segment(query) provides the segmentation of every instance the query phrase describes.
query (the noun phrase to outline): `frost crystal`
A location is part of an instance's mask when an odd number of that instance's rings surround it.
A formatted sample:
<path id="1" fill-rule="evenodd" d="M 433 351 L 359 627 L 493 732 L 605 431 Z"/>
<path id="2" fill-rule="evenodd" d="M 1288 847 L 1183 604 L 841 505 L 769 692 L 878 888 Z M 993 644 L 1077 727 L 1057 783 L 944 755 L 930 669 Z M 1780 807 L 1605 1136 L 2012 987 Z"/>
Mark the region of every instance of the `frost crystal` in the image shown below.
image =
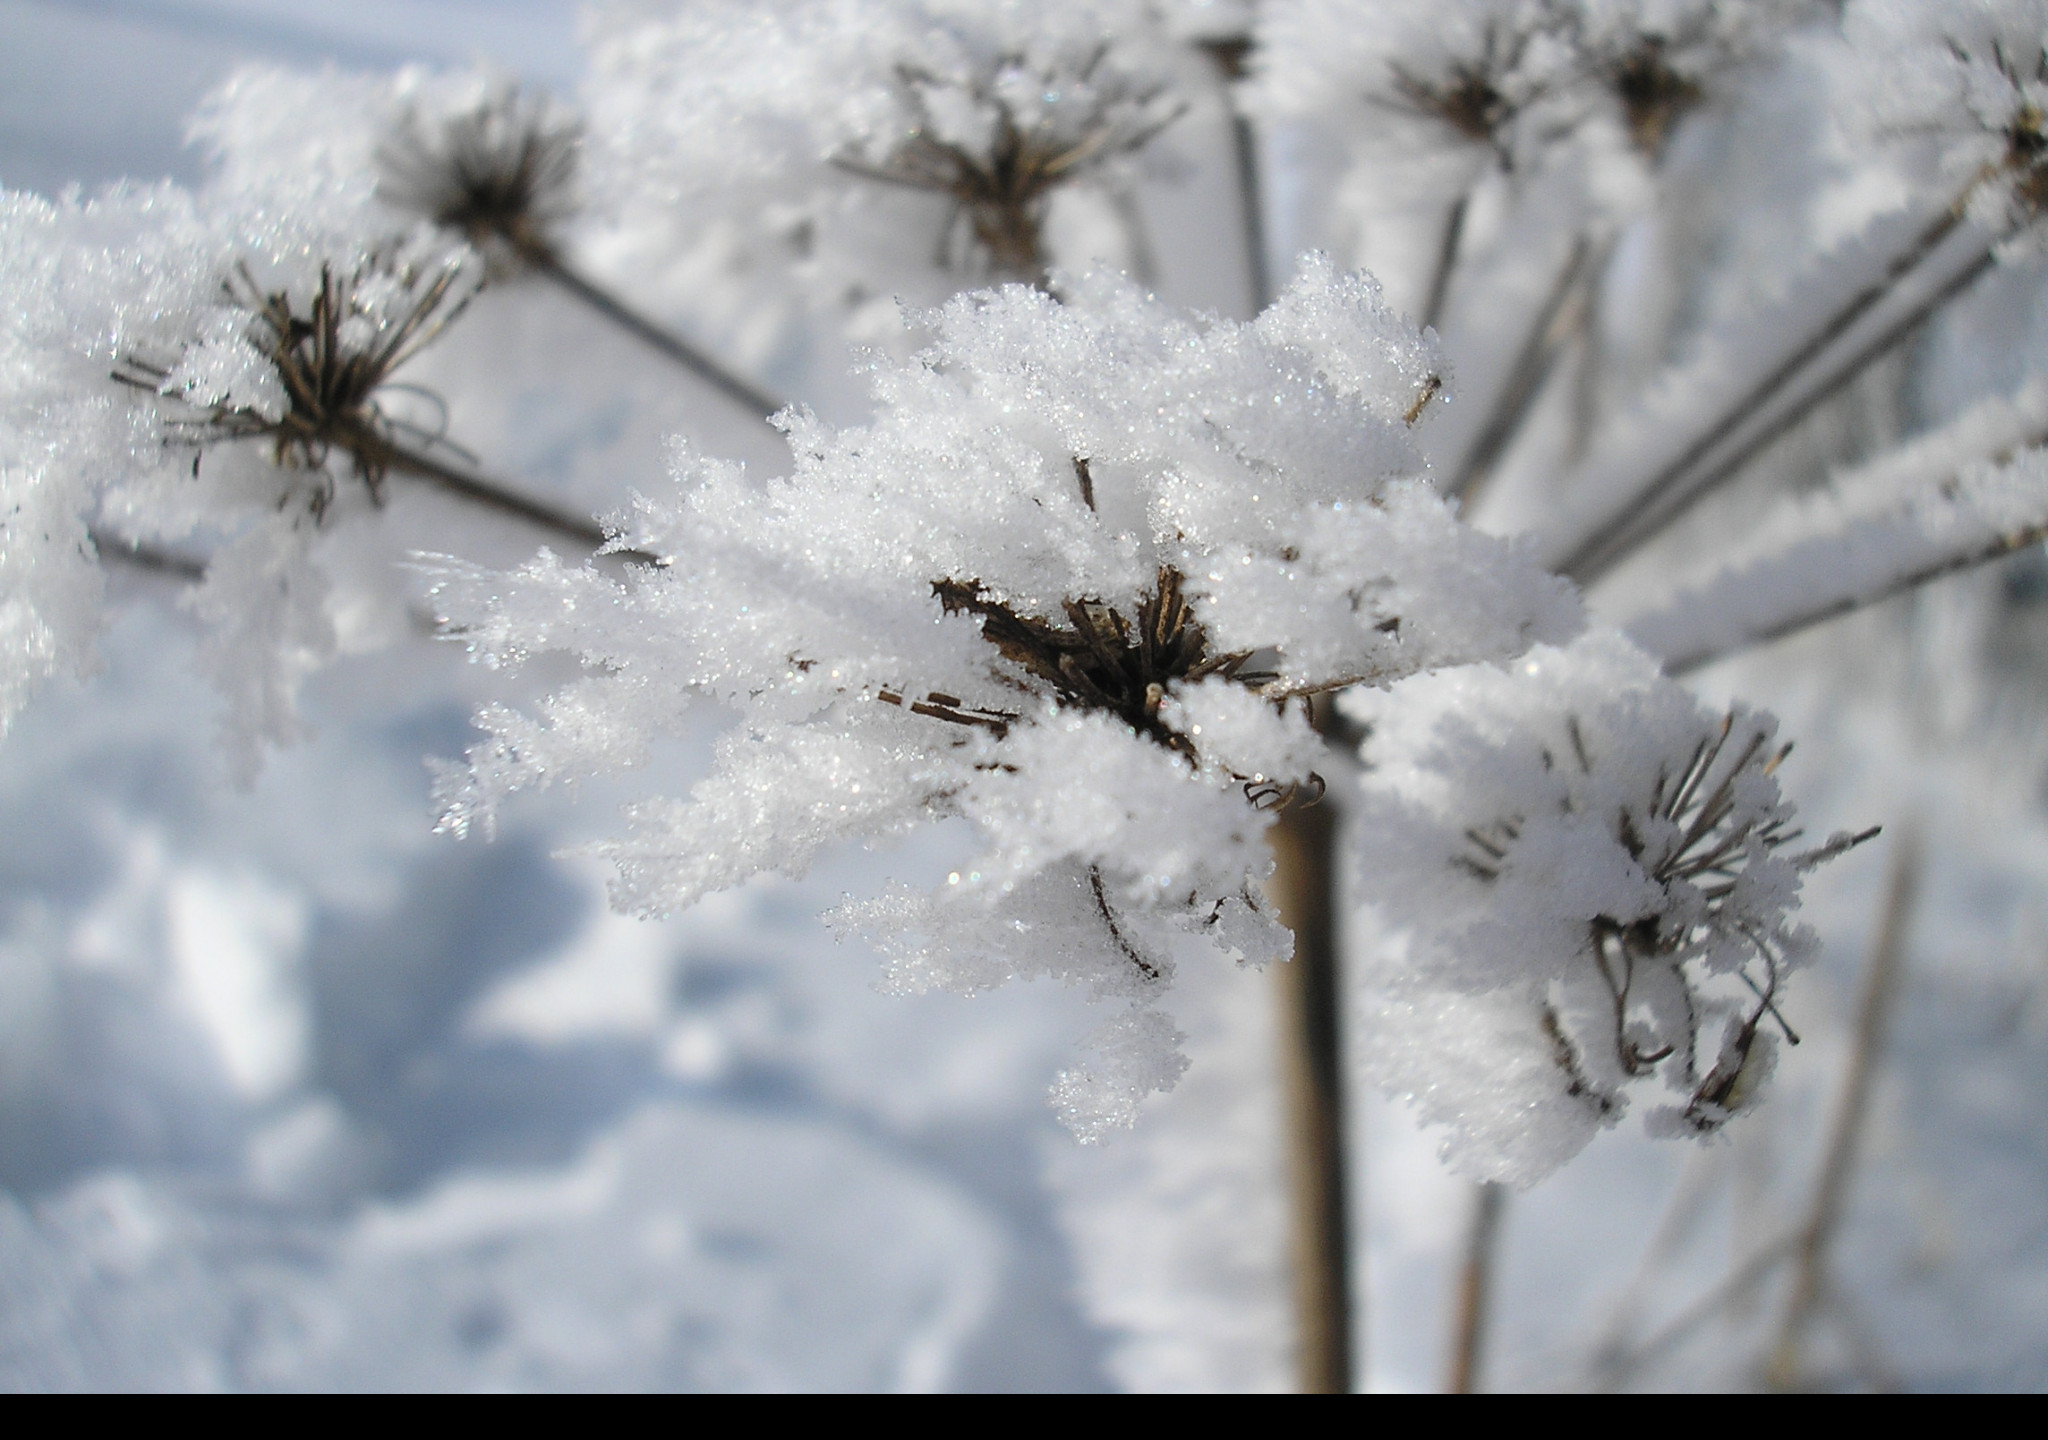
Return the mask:
<path id="1" fill-rule="evenodd" d="M 1254 324 L 1189 320 L 1116 278 L 1065 282 L 1072 304 L 1019 285 L 960 297 L 932 317 L 933 343 L 911 363 L 878 371 L 874 423 L 837 432 L 803 415 L 789 422 L 795 472 L 763 483 L 732 466 L 682 457 L 673 496 L 642 499 L 617 542 L 664 558 L 625 579 L 543 560 L 510 577 L 448 567 L 438 601 L 484 658 L 509 663 L 542 648 L 580 652 L 590 672 L 533 718 L 493 709 L 467 774 L 447 777 L 447 829 L 485 824 L 508 791 L 629 764 L 700 695 L 740 714 L 692 798 L 637 806 L 629 836 L 609 844 L 620 906 L 668 912 L 765 869 L 799 873 L 825 846 L 951 818 L 969 822 L 982 849 L 932 894 L 899 888 L 838 913 L 885 952 L 894 986 L 980 988 L 1020 975 L 1060 974 L 1134 1007 L 1097 1036 L 1102 1061 L 1062 1077 L 1058 1105 L 1084 1137 L 1131 1120 L 1137 1101 L 1178 1074 L 1173 1024 L 1151 1010 L 1180 964 L 1284 957 L 1290 941 L 1260 899 L 1271 813 L 1320 794 L 1319 742 L 1297 702 L 1316 692 L 1516 653 L 1577 627 L 1576 600 L 1508 545 L 1458 524 L 1419 473 L 1408 426 L 1441 384 L 1431 348 L 1381 307 L 1375 288 L 1314 258 L 1294 287 Z"/>
<path id="2" fill-rule="evenodd" d="M 1632 1091 L 1660 1081 L 1677 1099 L 1647 1117 L 1652 1134 L 1708 1134 L 1750 1103 L 1773 1061 L 1775 1029 L 1792 1039 L 1775 1007 L 1786 977 L 1812 950 L 1810 934 L 1789 921 L 1804 872 L 1875 833 L 1843 835 L 1796 853 L 1792 806 L 1779 795 L 1774 720 L 1739 709 L 1713 717 L 1620 636 L 1597 632 L 1562 650 L 1538 647 L 1507 671 L 1479 667 L 1413 681 L 1375 710 L 1366 803 L 1357 828 L 1361 891 L 1395 930 L 1399 960 L 1380 966 L 1379 1079 L 1416 1099 L 1425 1119 L 1448 1126 L 1447 1154 L 1482 1177 L 1526 1182 L 1550 1171 L 1627 1110 Z"/>

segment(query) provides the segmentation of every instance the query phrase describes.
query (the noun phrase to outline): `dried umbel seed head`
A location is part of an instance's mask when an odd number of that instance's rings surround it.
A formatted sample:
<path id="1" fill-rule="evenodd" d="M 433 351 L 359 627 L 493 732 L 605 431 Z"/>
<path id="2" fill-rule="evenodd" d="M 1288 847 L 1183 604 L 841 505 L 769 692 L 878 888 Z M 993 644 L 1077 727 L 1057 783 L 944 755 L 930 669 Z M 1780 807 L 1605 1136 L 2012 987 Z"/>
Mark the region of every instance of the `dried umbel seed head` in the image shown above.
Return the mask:
<path id="1" fill-rule="evenodd" d="M 399 114 L 376 153 L 380 197 L 396 208 L 461 234 L 471 245 L 500 265 L 553 255 L 553 233 L 577 208 L 574 191 L 582 136 L 581 122 L 537 92 L 509 83 L 493 87 L 474 105 L 448 113 L 429 114 L 417 105 Z"/>
<path id="2" fill-rule="evenodd" d="M 475 293 L 465 266 L 455 257 L 420 262 L 376 252 L 345 270 L 324 262 L 309 295 L 261 285 L 247 264 L 237 264 L 221 287 L 229 334 L 188 344 L 178 358 L 164 365 L 131 354 L 114 369 L 113 379 L 154 396 L 161 410 L 166 441 L 202 450 L 215 444 L 251 439 L 267 441 L 275 465 L 313 479 L 305 503 L 319 519 L 336 495 L 330 460 L 338 451 L 375 497 L 404 446 L 444 443 L 442 435 L 388 414 L 381 399 L 395 371 L 439 335 Z M 215 378 L 224 367 L 245 372 L 226 385 Z"/>
<path id="3" fill-rule="evenodd" d="M 1054 190 L 1139 151 L 1180 116 L 1185 106 L 1167 97 L 1164 84 L 1138 81 L 1107 62 L 1109 47 L 1103 44 L 1070 65 L 1007 54 L 976 74 L 942 75 L 910 64 L 897 67 L 894 86 L 911 122 L 906 134 L 885 147 L 850 147 L 834 157 L 834 164 L 861 176 L 949 197 L 953 209 L 938 245 L 938 263 L 963 270 L 979 266 L 992 276 L 1044 283 L 1047 262 L 1041 238 L 1047 203 Z"/>
<path id="4" fill-rule="evenodd" d="M 1663 37 L 1646 35 L 1640 42 L 1604 66 L 1604 80 L 1620 106 L 1631 140 L 1638 151 L 1652 160 L 1660 156 L 1677 122 L 1705 99 L 1705 87 L 1672 66 Z"/>
<path id="5" fill-rule="evenodd" d="M 978 582 L 939 581 L 932 588 L 947 612 L 978 616 L 983 636 L 1013 668 L 1012 679 L 1019 689 L 1048 696 L 1061 708 L 1102 712 L 1121 718 L 1134 732 L 1194 761 L 1200 760 L 1195 739 L 1170 724 L 1165 712 L 1174 687 L 1216 676 L 1264 694 L 1278 679 L 1251 651 L 1214 652 L 1183 591 L 1184 577 L 1172 567 L 1160 567 L 1153 588 L 1130 615 L 1097 599 L 1069 600 L 1063 607 L 1065 624 L 1021 613 L 989 597 Z M 879 699 L 943 721 L 983 728 L 1002 737 L 1020 717 L 1016 712 L 972 709 L 951 696 L 931 694 L 912 702 L 896 691 L 882 691 Z M 1296 802 L 1315 803 L 1325 790 L 1322 778 L 1312 773 L 1299 782 L 1278 781 L 1262 775 L 1238 777 L 1255 809 L 1278 810 Z M 1275 699 L 1277 707 L 1299 697 L 1289 694 Z"/>
<path id="6" fill-rule="evenodd" d="M 1525 108 L 1541 98 L 1542 86 L 1526 82 L 1518 74 L 1537 35 L 1529 28 L 1490 22 L 1481 29 L 1479 45 L 1471 54 L 1453 59 L 1436 74 L 1425 74 L 1398 62 L 1390 63 L 1393 96 L 1377 97 L 1380 103 L 1439 122 L 1463 141 L 1492 148 L 1503 168 L 1512 168 L 1514 160 L 1510 131 Z"/>
<path id="7" fill-rule="evenodd" d="M 1775 745 L 1769 719 L 1732 712 L 1700 736 L 1688 752 L 1618 785 L 1601 783 L 1601 761 L 1576 717 L 1566 717 L 1567 754 L 1544 753 L 1545 763 L 1565 769 L 1558 803 L 1594 821 L 1628 860 L 1630 908 L 1586 918 L 1580 955 L 1553 987 L 1542 1017 L 1569 1095 L 1603 1116 L 1619 1112 L 1623 1086 L 1656 1073 L 1686 1097 L 1671 1123 L 1694 1132 L 1712 1131 L 1741 1109 L 1768 1054 L 1758 1049 L 1759 1031 L 1768 1017 L 1796 1044 L 1776 1007 L 1783 977 L 1804 942 L 1783 921 L 1801 874 L 1871 838 L 1877 831 L 1837 835 L 1820 846 L 1786 854 L 1798 836 L 1790 806 L 1780 800 L 1774 774 L 1792 747 Z M 1532 817 L 1514 814 L 1465 831 L 1468 847 L 1452 864 L 1491 885 L 1509 872 Z"/>

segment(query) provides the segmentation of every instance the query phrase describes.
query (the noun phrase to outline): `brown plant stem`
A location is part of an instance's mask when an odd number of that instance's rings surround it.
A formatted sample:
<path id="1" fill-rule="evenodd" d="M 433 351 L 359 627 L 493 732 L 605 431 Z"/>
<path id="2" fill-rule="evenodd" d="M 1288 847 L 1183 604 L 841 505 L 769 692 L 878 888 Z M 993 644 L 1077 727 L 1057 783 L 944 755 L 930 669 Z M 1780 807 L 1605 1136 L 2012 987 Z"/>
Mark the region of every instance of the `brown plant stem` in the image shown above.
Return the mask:
<path id="1" fill-rule="evenodd" d="M 1557 569 L 1574 577 L 1601 557 L 1650 508 L 1661 504 L 1666 494 L 1752 414 L 1823 353 L 1941 246 L 1962 222 L 1963 208 L 1960 202 L 1941 212 L 1910 244 L 1889 262 L 1880 276 L 1862 288 L 1794 350 L 1720 412 L 1682 452 L 1638 486 L 1628 499 L 1580 541 Z"/>
<path id="2" fill-rule="evenodd" d="M 1628 526 L 1616 531 L 1606 548 L 1593 552 L 1576 569 L 1568 562 L 1562 572 L 1589 586 L 1651 541 L 1744 469 L 1751 460 L 1909 337 L 1937 311 L 1966 290 L 1995 263 L 1995 252 L 1989 245 L 1936 289 L 1850 355 L 1821 381 L 1749 434 L 1713 466 L 1676 491 L 1660 509 L 1635 511 Z"/>
<path id="3" fill-rule="evenodd" d="M 1458 1275 L 1450 1361 L 1445 1388 L 1449 1394 L 1473 1394 L 1481 1392 L 1482 1369 L 1492 1287 L 1491 1282 L 1506 1194 L 1505 1187 L 1496 1182 L 1483 1182 L 1475 1188 L 1464 1253 Z"/>
<path id="4" fill-rule="evenodd" d="M 1333 801 L 1318 804 L 1288 807 L 1268 833 L 1276 864 L 1268 894 L 1295 938 L 1293 959 L 1278 968 L 1278 1040 L 1287 1148 L 1298 1389 L 1308 1394 L 1343 1394 L 1352 1391 L 1352 1359 L 1364 1325 L 1353 1305 L 1344 1123 L 1339 914 L 1336 838 L 1340 819 Z M 1263 193 L 1254 133 L 1247 119 L 1233 112 L 1233 134 L 1251 306 L 1255 315 L 1270 301 L 1270 278 L 1266 264 Z M 1251 41 L 1246 37 L 1206 45 L 1225 83 L 1243 75 Z M 1324 696 L 1307 698 L 1319 723 L 1334 720 Z"/>
<path id="5" fill-rule="evenodd" d="M 603 318 L 622 329 L 675 364 L 687 370 L 753 414 L 765 418 L 784 408 L 785 402 L 735 374 L 689 342 L 651 320 L 568 265 L 544 245 L 521 246 L 521 257 L 531 268 Z"/>
<path id="6" fill-rule="evenodd" d="M 421 451 L 398 445 L 377 436 L 365 435 L 352 440 L 353 452 L 397 473 L 406 474 L 469 503 L 519 521 L 587 549 L 598 550 L 608 542 L 605 532 L 595 522 L 560 510 Z M 656 557 L 637 551 L 620 551 L 625 558 L 654 562 Z"/>
<path id="7" fill-rule="evenodd" d="M 1271 302 L 1272 286 L 1268 256 L 1257 133 L 1249 118 L 1231 102 L 1231 86 L 1245 77 L 1253 43 L 1250 34 L 1220 35 L 1197 42 L 1216 68 L 1221 98 L 1230 119 L 1235 171 L 1238 184 L 1240 219 L 1251 313 L 1257 315 Z"/>
<path id="8" fill-rule="evenodd" d="M 1326 803 L 1286 811 L 1269 834 L 1277 865 L 1270 892 L 1280 916 L 1296 937 L 1292 960 L 1278 967 L 1280 1046 L 1290 1183 L 1298 1381 L 1302 1393 L 1349 1393 L 1352 1381 L 1353 1327 L 1344 1132 L 1335 833 L 1338 821 L 1333 803 Z"/>
<path id="9" fill-rule="evenodd" d="M 1859 1157 L 1864 1128 L 1891 1013 L 1898 992 L 1921 874 L 1921 855 L 1916 833 L 1909 825 L 1898 829 L 1879 927 L 1865 979 L 1849 1063 L 1806 1220 L 1793 1237 L 1794 1276 L 1791 1293 L 1763 1375 L 1772 1390 L 1798 1388 L 1804 1376 L 1800 1352 L 1804 1334 L 1828 1293 L 1827 1255 L 1839 1226 Z"/>

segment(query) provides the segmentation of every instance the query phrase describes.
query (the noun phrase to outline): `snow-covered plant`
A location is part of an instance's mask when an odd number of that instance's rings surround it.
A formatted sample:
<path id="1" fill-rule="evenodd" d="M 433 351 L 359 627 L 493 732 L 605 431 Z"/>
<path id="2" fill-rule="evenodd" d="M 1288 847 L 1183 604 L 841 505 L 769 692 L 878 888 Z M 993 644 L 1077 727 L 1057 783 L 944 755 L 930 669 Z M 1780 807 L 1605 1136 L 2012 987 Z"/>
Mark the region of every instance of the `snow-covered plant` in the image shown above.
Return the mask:
<path id="1" fill-rule="evenodd" d="M 237 259 L 221 284 L 220 302 L 195 316 L 192 332 L 161 357 L 142 345 L 122 353 L 112 372 L 113 380 L 146 394 L 159 413 L 165 447 L 192 451 L 195 471 L 207 449 L 240 441 L 260 441 L 283 488 L 277 507 L 301 503 L 316 521 L 326 515 L 344 471 L 361 480 L 376 501 L 394 464 L 405 465 L 414 450 L 438 445 L 445 438 L 389 411 L 385 398 L 396 371 L 433 340 L 460 313 L 474 290 L 475 269 L 464 254 L 418 241 L 366 250 L 338 267 L 333 260 L 261 281 L 246 259 Z"/>
<path id="2" fill-rule="evenodd" d="M 1849 51 L 1844 85 L 1858 102 L 1853 115 L 1866 132 L 1889 142 L 1918 139 L 1933 142 L 1943 176 L 1958 185 L 1975 221 L 1999 235 L 2030 225 L 2048 206 L 2048 8 L 2034 0 L 1975 0 L 1937 7 L 1865 0 L 1847 9 L 1842 27 Z"/>
<path id="3" fill-rule="evenodd" d="M 432 226 L 484 257 L 493 284 L 537 274 L 752 411 L 765 417 L 784 403 L 647 312 L 643 295 L 622 296 L 588 272 L 581 255 L 593 229 L 584 171 L 583 121 L 576 111 L 539 90 L 483 68 L 442 74 L 411 66 L 387 78 L 254 67 L 240 72 L 207 102 L 193 132 L 213 153 L 212 193 L 240 205 L 273 205 L 286 196 L 342 232 L 374 236 Z M 303 112 L 319 117 L 310 129 L 287 120 Z"/>
<path id="4" fill-rule="evenodd" d="M 48 407 L 63 404 L 78 375 L 48 363 L 42 348 L 56 319 L 63 277 L 58 238 L 67 227 L 68 208 L 30 195 L 0 192 L 0 291 L 13 301 L 0 321 L 0 522 L 0 731 L 12 721 L 38 685 L 56 672 L 81 670 L 89 662 L 100 619 L 102 578 L 96 564 L 75 476 L 53 461 L 35 418 Z"/>
<path id="5" fill-rule="evenodd" d="M 579 116 L 541 93 L 504 79 L 476 74 L 453 95 L 405 96 L 377 151 L 379 197 L 390 206 L 461 234 L 470 246 L 502 268 L 556 254 L 559 229 L 579 208 L 576 187 L 582 126 Z"/>
<path id="6" fill-rule="evenodd" d="M 1408 431 L 1440 384 L 1430 347 L 1382 307 L 1371 284 L 1318 261 L 1254 324 L 1191 320 L 1107 276 L 1066 283 L 1072 304 L 1019 285 L 960 298 L 932 317 L 933 343 L 912 362 L 878 372 L 874 423 L 837 432 L 805 417 L 791 421 L 792 475 L 763 483 L 732 466 L 682 457 L 674 496 L 640 500 L 619 540 L 664 560 L 625 579 L 544 559 L 511 576 L 451 569 L 437 599 L 480 655 L 504 663 L 547 648 L 580 653 L 591 672 L 532 719 L 500 708 L 480 717 L 491 736 L 446 786 L 449 830 L 486 826 L 506 793 L 632 763 L 701 696 L 740 714 L 693 797 L 637 806 L 630 835 L 603 848 L 618 862 L 617 902 L 640 912 L 668 912 L 765 869 L 799 873 L 826 846 L 955 818 L 970 822 L 981 846 L 934 894 L 901 889 L 840 912 L 888 956 L 897 987 L 987 987 L 1017 975 L 1060 974 L 1133 1004 L 1096 1039 L 1103 1063 L 1062 1077 L 1059 1107 L 1084 1138 L 1131 1120 L 1137 1101 L 1178 1074 L 1171 1021 L 1151 1009 L 1180 963 L 1284 958 L 1290 945 L 1258 890 L 1272 863 L 1260 839 L 1278 807 L 1319 794 L 1322 745 L 1302 714 L 1303 696 L 1511 654 L 1576 626 L 1575 600 L 1506 545 L 1459 524 L 1418 474 Z"/>
<path id="7" fill-rule="evenodd" d="M 1776 1008 L 1786 976 L 1812 953 L 1813 935 L 1789 920 L 1805 872 L 1877 833 L 1839 834 L 1805 851 L 1775 773 L 1791 747 L 1776 743 L 1773 718 L 1739 708 L 1714 716 L 1618 634 L 1595 631 L 1566 648 L 1538 647 L 1509 668 L 1475 667 L 1412 680 L 1369 707 L 1367 800 L 1357 821 L 1358 887 L 1395 933 L 1394 956 L 1379 966 L 1375 1060 L 1383 1082 L 1414 1099 L 1426 1120 L 1447 1127 L 1446 1154 L 1479 1177 L 1527 1182 L 1550 1171 L 1627 1112 L 1634 1092 L 1661 1089 L 1675 1097 L 1645 1117 L 1652 1134 L 1709 1134 L 1751 1103 L 1774 1058 L 1773 1026 L 1797 1043 Z"/>
<path id="8" fill-rule="evenodd" d="M 1261 10 L 1255 103 L 1265 114 L 1342 125 L 1374 150 L 1421 145 L 1441 148 L 1479 147 L 1507 170 L 1527 162 L 1543 139 L 1542 126 L 1531 127 L 1531 111 L 1573 79 L 1575 54 L 1563 29 L 1559 8 L 1547 0 L 1464 0 L 1424 8 L 1389 0 L 1276 0 Z"/>
<path id="9" fill-rule="evenodd" d="M 1120 249 L 1117 210 L 1087 200 L 1122 192 L 1185 107 L 1176 70 L 1188 62 L 1136 0 L 1063 0 L 1032 6 L 977 0 L 782 0 L 770 5 L 721 0 L 652 13 L 630 10 L 599 16 L 589 96 L 597 163 L 608 165 L 623 230 L 654 250 L 724 241 L 752 267 L 779 253 L 782 265 L 759 269 L 753 303 L 772 306 L 793 281 L 828 306 L 935 302 L 968 284 L 1014 279 L 1043 283 L 1049 263 L 1077 264 Z M 1063 222 L 1077 243 L 1059 242 Z"/>
<path id="10" fill-rule="evenodd" d="M 1714 85 L 1736 66 L 1757 55 L 1778 32 L 1819 12 L 1812 0 L 1587 0 L 1565 8 L 1581 71 L 1614 106 L 1636 151 L 1653 161 L 1660 156 L 1677 122 L 1708 98 Z"/>

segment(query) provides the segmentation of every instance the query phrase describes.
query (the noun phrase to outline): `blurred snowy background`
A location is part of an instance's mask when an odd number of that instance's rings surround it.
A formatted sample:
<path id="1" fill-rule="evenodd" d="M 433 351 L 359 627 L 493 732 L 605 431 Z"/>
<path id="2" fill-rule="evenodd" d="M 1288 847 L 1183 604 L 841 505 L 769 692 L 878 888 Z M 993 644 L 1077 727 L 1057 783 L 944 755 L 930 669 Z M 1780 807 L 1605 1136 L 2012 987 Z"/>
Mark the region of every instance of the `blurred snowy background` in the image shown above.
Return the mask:
<path id="1" fill-rule="evenodd" d="M 610 916 L 596 863 L 552 855 L 605 830 L 624 791 L 526 802 L 494 844 L 435 838 L 423 755 L 459 755 L 485 685 L 456 649 L 421 638 L 347 658 L 311 684 L 316 735 L 234 791 L 214 742 L 220 700 L 191 675 L 193 639 L 165 581 L 137 575 L 99 677 L 46 691 L 0 747 L 0 1380 L 7 1388 L 1284 1389 L 1289 1337 L 1265 979 L 1220 978 L 1191 1026 L 1196 1070 L 1133 1136 L 1084 1152 L 1053 1125 L 1043 1095 L 1088 1020 L 1081 997 L 1042 986 L 901 1000 L 873 992 L 874 960 L 812 919 L 876 860 L 848 854 L 801 883 L 754 884 L 663 925 Z M 1814 832 L 1882 821 L 1889 836 L 1820 876 L 1806 907 L 1826 946 L 1788 1011 L 1807 1041 L 1782 1059 L 1776 1095 L 1722 1144 L 1698 1149 L 1607 1135 L 1555 1180 L 1506 1200 L 1484 1377 L 1494 1387 L 1751 1385 L 1777 1344 L 1791 1274 L 1780 1239 L 1803 1223 L 1846 1065 L 1894 837 L 1912 830 L 1927 855 L 1873 1108 L 1796 1378 L 1819 1385 L 2036 1388 L 2048 1382 L 2048 841 L 2042 822 L 2042 700 L 2048 692 L 2048 569 L 2034 553 L 1706 673 L 1698 688 L 1776 708 L 1802 746 L 1786 773 Z M 459 0 L 338 5 L 237 0 L 0 0 L 0 183 L 30 190 L 202 173 L 182 129 L 198 99 L 247 60 L 367 68 L 480 59 L 569 91 L 580 69 L 573 4 Z M 776 438 L 533 288 L 506 287 L 430 358 L 430 379 L 505 468 L 594 509 L 617 504 L 678 430 L 708 450 L 774 465 Z M 1377 1389 L 1439 1386 L 1471 1195 L 1398 1107 L 1360 1094 L 1354 1107 L 1362 1372 Z M 1169 297 L 1238 314 L 1247 306 L 1219 119 L 1189 117 L 1218 160 L 1144 196 Z M 1995 328 L 2005 354 L 2042 353 L 2041 264 L 2005 272 L 1922 347 L 1938 361 Z M 1827 458 L 1854 457 L 1858 425 L 1915 429 L 1955 405 L 1924 381 L 1912 406 L 1833 423 Z M 430 496 L 393 504 L 394 534 L 452 549 Z M 945 873 L 944 842 L 889 858 L 896 876 Z M 469 526 L 464 554 L 515 559 L 518 537 Z M 683 746 L 657 764 L 685 781 L 703 755 Z M 1283 195 L 1315 170 L 1309 153 L 1276 182 Z"/>

